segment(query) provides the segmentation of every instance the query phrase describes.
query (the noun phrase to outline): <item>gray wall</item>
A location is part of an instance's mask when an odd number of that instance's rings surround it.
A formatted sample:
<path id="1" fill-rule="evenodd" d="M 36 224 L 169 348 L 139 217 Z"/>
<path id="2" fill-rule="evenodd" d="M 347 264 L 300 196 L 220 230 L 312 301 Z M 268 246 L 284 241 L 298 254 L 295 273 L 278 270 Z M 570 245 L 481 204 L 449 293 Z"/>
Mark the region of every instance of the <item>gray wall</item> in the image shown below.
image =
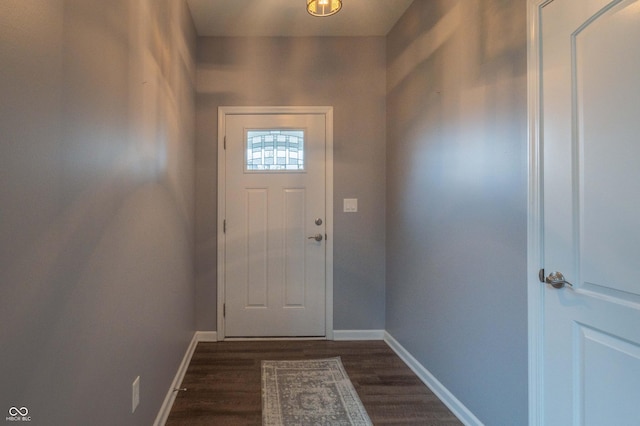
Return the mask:
<path id="1" fill-rule="evenodd" d="M 387 161 L 387 214 L 386 329 L 447 388 L 484 423 L 490 425 L 527 424 L 526 185 L 526 38 L 525 1 L 487 0 L 475 1 L 417 0 L 388 36 Z"/>
<path id="2" fill-rule="evenodd" d="M 27 406 L 33 424 L 60 425 L 64 424 L 147 425 L 153 422 L 194 331 L 193 243 L 195 91 L 195 32 L 185 3 L 176 1 L 84 0 L 3 0 L 0 4 L 0 375 L 0 412 L 6 413 L 10 406 Z M 131 414 L 131 385 L 137 375 L 141 375 L 141 403 L 135 414 Z"/>
<path id="3" fill-rule="evenodd" d="M 198 38 L 196 184 L 196 251 L 197 327 L 201 330 L 216 330 L 217 120 L 217 106 L 270 106 L 287 105 L 334 106 L 334 329 L 383 329 L 385 321 L 384 259 L 385 239 L 384 228 L 385 210 L 385 40 L 382 36 L 369 38 Z M 342 213 L 342 198 L 359 198 L 359 213 Z"/>

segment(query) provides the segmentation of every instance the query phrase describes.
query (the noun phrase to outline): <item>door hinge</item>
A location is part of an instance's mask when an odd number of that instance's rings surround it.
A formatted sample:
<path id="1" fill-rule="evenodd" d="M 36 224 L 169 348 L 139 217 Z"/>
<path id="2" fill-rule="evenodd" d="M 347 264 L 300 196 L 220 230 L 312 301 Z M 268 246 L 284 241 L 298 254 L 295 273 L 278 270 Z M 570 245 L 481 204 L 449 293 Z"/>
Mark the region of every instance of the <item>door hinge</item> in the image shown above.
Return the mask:
<path id="1" fill-rule="evenodd" d="M 545 283 L 545 272 L 544 268 L 543 268 L 539 270 L 538 276 L 539 280 L 541 283 Z"/>
<path id="2" fill-rule="evenodd" d="M 226 233 L 226 220 L 227 219 L 223 220 L 223 233 L 227 234 Z"/>
<path id="3" fill-rule="evenodd" d="M 223 304 L 223 318 L 226 318 L 226 304 Z"/>
<path id="4" fill-rule="evenodd" d="M 225 134 L 223 141 L 223 149 L 226 150 L 226 136 Z"/>

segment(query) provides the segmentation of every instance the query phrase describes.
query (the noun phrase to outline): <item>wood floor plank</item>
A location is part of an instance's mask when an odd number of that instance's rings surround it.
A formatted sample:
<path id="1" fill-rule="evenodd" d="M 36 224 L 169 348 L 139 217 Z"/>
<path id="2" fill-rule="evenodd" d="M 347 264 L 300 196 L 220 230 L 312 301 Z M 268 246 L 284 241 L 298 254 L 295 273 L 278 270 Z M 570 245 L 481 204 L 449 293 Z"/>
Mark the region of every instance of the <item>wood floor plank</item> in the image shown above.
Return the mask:
<path id="1" fill-rule="evenodd" d="M 181 387 L 188 389 L 178 394 L 166 424 L 170 426 L 189 425 L 262 425 L 261 402 L 261 360 L 273 360 L 319 359 L 340 356 L 344 366 L 374 425 L 458 425 L 462 424 L 383 341 L 359 341 L 355 342 L 331 341 L 245 341 L 236 342 L 199 343 L 194 353 Z"/>

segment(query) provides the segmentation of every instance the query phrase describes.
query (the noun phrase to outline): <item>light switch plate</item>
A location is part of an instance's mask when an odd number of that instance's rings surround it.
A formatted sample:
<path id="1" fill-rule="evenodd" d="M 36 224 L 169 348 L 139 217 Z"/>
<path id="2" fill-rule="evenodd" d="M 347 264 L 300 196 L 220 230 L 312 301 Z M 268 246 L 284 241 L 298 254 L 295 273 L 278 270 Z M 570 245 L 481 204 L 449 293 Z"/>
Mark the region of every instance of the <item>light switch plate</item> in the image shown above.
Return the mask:
<path id="1" fill-rule="evenodd" d="M 358 210 L 358 199 L 352 198 L 354 199 L 343 199 L 343 212 L 357 212 Z"/>

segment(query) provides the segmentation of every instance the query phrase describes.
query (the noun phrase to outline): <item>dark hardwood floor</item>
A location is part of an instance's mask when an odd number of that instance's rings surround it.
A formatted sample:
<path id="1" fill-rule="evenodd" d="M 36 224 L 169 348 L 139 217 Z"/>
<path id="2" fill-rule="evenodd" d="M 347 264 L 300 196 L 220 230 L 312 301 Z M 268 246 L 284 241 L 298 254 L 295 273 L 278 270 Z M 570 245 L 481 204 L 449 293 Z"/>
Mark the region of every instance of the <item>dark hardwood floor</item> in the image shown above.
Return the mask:
<path id="1" fill-rule="evenodd" d="M 166 424 L 171 426 L 178 425 L 261 425 L 261 373 L 260 364 L 262 360 L 318 359 L 339 356 L 374 425 L 460 425 L 459 421 L 383 341 L 358 341 L 354 342 L 334 341 L 253 341 L 238 342 L 199 343 L 193 356 L 182 384 L 188 390 L 179 392 Z"/>

